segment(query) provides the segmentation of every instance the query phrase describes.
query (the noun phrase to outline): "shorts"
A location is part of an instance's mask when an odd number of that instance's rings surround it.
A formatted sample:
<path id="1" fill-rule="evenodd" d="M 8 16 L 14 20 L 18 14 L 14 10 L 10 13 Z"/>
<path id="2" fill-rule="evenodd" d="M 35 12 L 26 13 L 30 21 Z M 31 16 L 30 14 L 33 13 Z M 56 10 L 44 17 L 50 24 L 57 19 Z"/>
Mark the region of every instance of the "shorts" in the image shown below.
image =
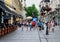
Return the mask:
<path id="1" fill-rule="evenodd" d="M 40 28 L 41 28 L 41 26 L 37 26 Z"/>

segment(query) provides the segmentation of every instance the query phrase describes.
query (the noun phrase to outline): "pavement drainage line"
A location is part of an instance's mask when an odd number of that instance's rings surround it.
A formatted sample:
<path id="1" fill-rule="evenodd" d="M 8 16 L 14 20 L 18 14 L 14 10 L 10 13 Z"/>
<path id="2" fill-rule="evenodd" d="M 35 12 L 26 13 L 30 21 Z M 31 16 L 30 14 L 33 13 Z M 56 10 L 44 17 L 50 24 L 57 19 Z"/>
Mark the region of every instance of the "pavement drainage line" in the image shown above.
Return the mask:
<path id="1" fill-rule="evenodd" d="M 37 28 L 39 39 L 39 41 L 42 42 L 41 39 L 39 32 L 39 30 Z"/>
<path id="2" fill-rule="evenodd" d="M 48 42 L 48 40 L 45 36 L 42 31 L 41 31 L 44 36 L 44 37 L 46 40 Z"/>

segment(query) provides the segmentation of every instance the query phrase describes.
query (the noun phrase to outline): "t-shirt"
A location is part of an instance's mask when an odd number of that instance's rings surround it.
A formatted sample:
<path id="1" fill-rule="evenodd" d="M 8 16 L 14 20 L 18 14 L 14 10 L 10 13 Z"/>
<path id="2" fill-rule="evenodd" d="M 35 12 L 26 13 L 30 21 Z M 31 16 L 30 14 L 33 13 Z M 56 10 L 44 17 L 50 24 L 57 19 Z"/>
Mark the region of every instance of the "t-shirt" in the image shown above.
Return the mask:
<path id="1" fill-rule="evenodd" d="M 32 26 L 36 25 L 36 22 L 33 21 L 32 24 Z"/>
<path id="2" fill-rule="evenodd" d="M 42 26 L 43 25 L 42 22 L 38 22 L 38 26 Z"/>

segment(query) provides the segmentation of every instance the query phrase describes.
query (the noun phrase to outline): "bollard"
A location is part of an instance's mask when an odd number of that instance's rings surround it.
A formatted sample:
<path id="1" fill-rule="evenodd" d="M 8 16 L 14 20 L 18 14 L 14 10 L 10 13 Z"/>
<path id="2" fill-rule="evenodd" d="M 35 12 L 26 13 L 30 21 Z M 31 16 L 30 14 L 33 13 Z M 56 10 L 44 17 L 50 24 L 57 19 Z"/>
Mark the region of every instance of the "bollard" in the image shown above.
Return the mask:
<path id="1" fill-rule="evenodd" d="M 48 27 L 46 29 L 46 35 L 48 35 L 49 34 Z"/>

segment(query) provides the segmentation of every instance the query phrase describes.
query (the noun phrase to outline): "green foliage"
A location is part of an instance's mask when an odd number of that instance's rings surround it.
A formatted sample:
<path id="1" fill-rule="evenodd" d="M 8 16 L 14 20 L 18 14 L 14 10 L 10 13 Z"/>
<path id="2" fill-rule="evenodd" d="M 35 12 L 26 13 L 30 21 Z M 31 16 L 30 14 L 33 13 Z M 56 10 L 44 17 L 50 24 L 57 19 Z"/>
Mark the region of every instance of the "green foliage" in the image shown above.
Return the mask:
<path id="1" fill-rule="evenodd" d="M 26 7 L 25 8 L 26 13 L 27 11 L 26 16 L 27 18 L 27 16 L 38 17 L 38 11 L 35 6 L 34 3 L 32 6 Z"/>

